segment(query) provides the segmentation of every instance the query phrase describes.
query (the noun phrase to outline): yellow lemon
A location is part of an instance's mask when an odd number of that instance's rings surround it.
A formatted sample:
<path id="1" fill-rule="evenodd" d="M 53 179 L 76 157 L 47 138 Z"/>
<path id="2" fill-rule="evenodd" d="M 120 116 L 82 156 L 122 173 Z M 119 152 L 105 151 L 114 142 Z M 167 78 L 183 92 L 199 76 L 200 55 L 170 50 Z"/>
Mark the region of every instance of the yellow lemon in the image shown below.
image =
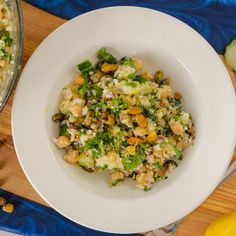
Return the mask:
<path id="1" fill-rule="evenodd" d="M 206 230 L 204 236 L 236 236 L 236 212 L 231 212 L 233 213 L 229 213 L 220 217 L 211 223 Z"/>

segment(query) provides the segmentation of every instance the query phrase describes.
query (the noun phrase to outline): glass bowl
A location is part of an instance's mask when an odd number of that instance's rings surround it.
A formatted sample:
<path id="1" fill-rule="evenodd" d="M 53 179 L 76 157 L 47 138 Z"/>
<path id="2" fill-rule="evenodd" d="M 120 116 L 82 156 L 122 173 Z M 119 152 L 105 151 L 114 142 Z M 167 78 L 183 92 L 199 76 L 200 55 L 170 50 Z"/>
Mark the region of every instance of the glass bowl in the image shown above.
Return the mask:
<path id="1" fill-rule="evenodd" d="M 23 21 L 22 12 L 20 4 L 21 3 L 17 0 L 8 0 L 7 3 L 9 6 L 9 10 L 11 14 L 12 29 L 13 45 L 13 50 L 10 63 L 5 72 L 5 76 L 4 79 L 0 80 L 0 112 L 1 112 L 5 105 L 12 91 L 14 86 L 16 83 L 20 70 L 20 66 L 22 57 L 23 47 Z"/>

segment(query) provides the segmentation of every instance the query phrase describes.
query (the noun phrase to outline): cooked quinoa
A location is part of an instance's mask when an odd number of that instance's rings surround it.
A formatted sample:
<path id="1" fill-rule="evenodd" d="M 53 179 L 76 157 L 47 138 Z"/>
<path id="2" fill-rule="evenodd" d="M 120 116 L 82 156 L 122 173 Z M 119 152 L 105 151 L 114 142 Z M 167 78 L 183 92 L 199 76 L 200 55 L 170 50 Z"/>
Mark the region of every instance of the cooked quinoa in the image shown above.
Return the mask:
<path id="1" fill-rule="evenodd" d="M 68 163 L 78 165 L 88 172 L 99 171 L 109 171 L 111 177 L 110 185 L 115 186 L 123 182 L 128 177 L 136 181 L 137 187 L 146 191 L 151 189 L 154 183 L 166 178 L 169 173 L 176 167 L 183 158 L 183 150 L 194 143 L 195 130 L 190 113 L 184 112 L 181 102 L 182 95 L 178 92 L 173 91 L 170 85 L 170 79 L 165 77 L 162 71 L 158 71 L 153 75 L 143 69 L 143 64 L 141 60 L 128 57 L 124 57 L 118 60 L 104 48 L 100 48 L 97 53 L 98 62 L 94 65 L 88 60 L 84 61 L 77 66 L 78 71 L 73 81 L 62 89 L 62 99 L 59 105 L 59 112 L 53 115 L 53 121 L 58 122 L 60 127 L 59 136 L 53 139 L 56 145 L 65 151 L 64 158 Z"/>
<path id="2" fill-rule="evenodd" d="M 8 69 L 10 64 L 13 51 L 13 47 L 12 26 L 12 21 L 11 17 L 12 17 L 9 5 L 7 0 L 0 0 L 0 92 L 1 90 L 5 83 L 4 83 L 7 77 Z M 1 96 L 0 99 L 1 101 Z"/>

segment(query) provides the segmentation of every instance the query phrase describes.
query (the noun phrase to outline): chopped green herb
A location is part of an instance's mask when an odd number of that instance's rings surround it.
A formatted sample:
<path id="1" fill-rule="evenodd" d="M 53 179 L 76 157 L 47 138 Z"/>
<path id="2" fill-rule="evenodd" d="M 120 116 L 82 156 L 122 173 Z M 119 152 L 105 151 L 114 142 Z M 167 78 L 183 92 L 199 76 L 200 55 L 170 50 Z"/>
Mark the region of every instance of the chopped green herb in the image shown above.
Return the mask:
<path id="1" fill-rule="evenodd" d="M 125 100 L 121 98 L 114 98 L 114 100 L 113 98 L 109 104 L 108 103 L 108 108 L 110 111 L 112 113 L 116 115 L 119 115 L 121 111 L 127 109 L 128 107 L 128 102 Z"/>
<path id="2" fill-rule="evenodd" d="M 89 60 L 86 60 L 81 63 L 77 65 L 78 70 L 79 69 L 83 76 L 87 77 L 91 74 L 89 73 L 92 73 L 94 72 L 94 68 L 92 64 Z"/>
<path id="3" fill-rule="evenodd" d="M 111 183 L 112 188 L 113 187 L 118 185 L 118 184 L 123 182 L 125 180 L 123 179 L 118 179 L 114 181 Z"/>
<path id="4" fill-rule="evenodd" d="M 140 154 L 137 154 L 133 156 L 125 156 L 122 161 L 123 161 L 123 164 L 125 169 L 131 171 L 129 170 L 133 170 L 139 167 L 142 163 L 145 158 L 146 157 Z"/>
<path id="5" fill-rule="evenodd" d="M 96 149 L 92 149 L 92 156 L 94 159 L 99 158 L 97 157 L 101 155 L 100 151 Z"/>
<path id="6" fill-rule="evenodd" d="M 123 65 L 127 65 L 133 68 L 135 68 L 134 60 L 128 57 L 124 57 L 120 59 L 120 64 Z"/>
<path id="7" fill-rule="evenodd" d="M 143 114 L 147 117 L 148 117 L 153 121 L 156 123 L 158 122 L 158 119 L 156 115 L 149 110 L 149 108 L 143 107 L 142 106 L 143 110 Z"/>
<path id="8" fill-rule="evenodd" d="M 66 124 L 62 124 L 60 125 L 59 136 L 68 136 L 69 134 L 67 130 L 68 128 Z"/>
<path id="9" fill-rule="evenodd" d="M 164 179 L 167 179 L 167 176 L 161 176 L 157 175 L 159 176 L 154 176 L 154 181 L 157 182 Z"/>
<path id="10" fill-rule="evenodd" d="M 175 156 L 177 160 L 182 160 L 183 156 L 182 152 L 180 150 L 175 147 L 174 148 Z"/>
<path id="11" fill-rule="evenodd" d="M 145 186 L 143 190 L 146 192 L 151 190 L 151 188 L 146 186 Z"/>
<path id="12" fill-rule="evenodd" d="M 7 47 L 11 47 L 13 43 L 13 38 L 11 36 L 10 32 L 5 30 L 0 30 L 0 37 L 3 41 L 4 40 L 5 43 Z"/>
<path id="13" fill-rule="evenodd" d="M 126 82 L 126 85 L 131 87 L 134 88 L 138 86 L 138 84 L 134 82 Z"/>
<path id="14" fill-rule="evenodd" d="M 89 149 L 93 148 L 97 149 L 99 147 L 98 143 L 99 145 L 102 141 L 103 144 L 107 144 L 111 142 L 112 142 L 113 138 L 107 133 L 96 133 L 98 134 L 94 137 L 88 140 L 87 141 L 85 144 L 84 148 L 85 152 L 87 150 L 91 150 Z"/>
<path id="15" fill-rule="evenodd" d="M 132 156 L 127 157 L 124 157 L 122 161 L 123 161 L 124 168 L 127 170 L 133 170 L 137 168 L 138 166 L 142 164 L 142 160 L 143 159 L 139 158 L 139 156 Z"/>
<path id="16" fill-rule="evenodd" d="M 133 79 L 133 80 L 138 82 L 141 83 L 145 83 L 147 80 L 141 75 L 136 75 Z"/>
<path id="17" fill-rule="evenodd" d="M 89 88 L 90 84 L 87 78 L 85 78 L 84 83 L 80 86 L 78 88 L 78 94 L 83 98 L 84 98 Z"/>
<path id="18" fill-rule="evenodd" d="M 106 107 L 105 103 L 102 101 L 101 102 L 90 104 L 88 107 L 89 109 L 94 111 L 95 113 L 95 117 L 98 118 L 100 117 L 102 112 Z"/>
<path id="19" fill-rule="evenodd" d="M 177 106 L 181 105 L 181 101 L 174 98 L 168 98 L 169 103 L 173 106 L 175 106 L 173 107 Z"/>
<path id="20" fill-rule="evenodd" d="M 93 84 L 89 89 L 88 99 L 97 99 L 102 98 L 103 93 L 103 89 L 97 85 L 95 84 Z"/>
<path id="21" fill-rule="evenodd" d="M 134 80 L 135 76 L 135 73 L 131 73 L 126 77 L 130 80 Z"/>
<path id="22" fill-rule="evenodd" d="M 158 169 L 162 167 L 161 166 L 159 162 L 155 163 L 153 163 L 153 166 Z"/>
<path id="23" fill-rule="evenodd" d="M 106 48 L 102 47 L 104 48 L 100 48 L 97 52 L 97 58 L 101 61 L 99 62 L 105 63 L 103 62 L 110 63 L 117 63 L 117 59 L 111 54 L 108 52 L 107 52 Z"/>

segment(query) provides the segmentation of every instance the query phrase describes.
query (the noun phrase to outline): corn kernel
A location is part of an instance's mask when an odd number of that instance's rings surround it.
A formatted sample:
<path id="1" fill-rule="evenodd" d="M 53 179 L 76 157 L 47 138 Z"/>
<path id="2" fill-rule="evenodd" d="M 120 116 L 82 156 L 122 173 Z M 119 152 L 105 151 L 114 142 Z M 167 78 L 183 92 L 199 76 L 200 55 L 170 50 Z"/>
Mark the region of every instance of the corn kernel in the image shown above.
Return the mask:
<path id="1" fill-rule="evenodd" d="M 153 131 L 150 133 L 149 134 L 147 138 L 148 142 L 153 143 L 157 140 L 157 135 L 155 131 Z"/>
<path id="2" fill-rule="evenodd" d="M 126 149 L 129 154 L 131 155 L 135 155 L 136 151 L 136 150 L 135 146 L 128 146 Z"/>

